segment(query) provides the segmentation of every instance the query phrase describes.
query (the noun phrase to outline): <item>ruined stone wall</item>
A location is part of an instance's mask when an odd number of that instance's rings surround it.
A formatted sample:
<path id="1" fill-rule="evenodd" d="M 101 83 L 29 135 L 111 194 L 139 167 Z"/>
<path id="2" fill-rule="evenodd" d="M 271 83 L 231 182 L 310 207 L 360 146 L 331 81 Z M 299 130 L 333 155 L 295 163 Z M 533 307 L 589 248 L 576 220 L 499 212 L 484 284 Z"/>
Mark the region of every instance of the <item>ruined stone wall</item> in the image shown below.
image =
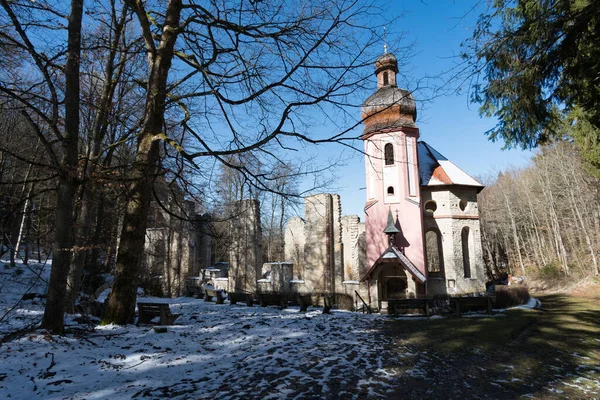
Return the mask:
<path id="1" fill-rule="evenodd" d="M 212 231 L 212 217 L 208 214 L 196 216 L 195 228 L 197 233 L 194 243 L 196 251 L 196 257 L 197 261 L 194 270 L 189 272 L 193 276 L 199 276 L 200 270 L 208 267 L 214 264 L 212 249 L 212 240 L 213 236 Z"/>
<path id="2" fill-rule="evenodd" d="M 303 275 L 305 262 L 304 258 L 305 236 L 305 225 L 304 220 L 299 217 L 291 217 L 286 225 L 285 232 L 285 239 L 284 237 L 285 245 L 284 249 L 285 255 L 285 260 L 294 264 L 294 278 L 300 279 Z"/>
<path id="3" fill-rule="evenodd" d="M 262 263 L 261 242 L 262 238 L 260 220 L 259 200 L 242 200 L 236 202 L 233 206 L 232 214 L 230 220 L 231 244 L 229 254 L 229 287 L 230 291 L 248 293 L 252 293 L 256 292 L 256 282 L 260 275 Z"/>
<path id="4" fill-rule="evenodd" d="M 305 237 L 304 256 L 305 262 L 303 274 L 301 277 L 306 283 L 307 290 L 320 293 L 331 293 L 334 287 L 333 264 L 334 266 L 333 237 L 333 205 L 332 196 L 328 194 L 319 194 L 305 198 Z"/>
<path id="5" fill-rule="evenodd" d="M 333 268 L 332 272 L 333 274 L 333 283 L 332 292 L 337 293 L 341 291 L 342 283 L 344 280 L 344 260 L 342 236 L 342 224 L 341 205 L 340 196 L 336 194 L 331 195 L 332 209 L 332 216 L 331 220 L 332 226 L 331 230 L 332 234 L 332 249 L 331 258 L 332 256 L 331 264 Z"/>
<path id="6" fill-rule="evenodd" d="M 363 297 L 367 296 L 366 285 L 360 285 L 358 281 L 366 271 L 365 261 L 366 255 L 365 226 L 357 216 L 342 216 L 340 196 L 335 194 L 320 194 L 305 198 L 305 218 L 294 217 L 287 222 L 285 233 L 285 256 L 287 261 L 293 263 L 293 278 L 302 282 L 291 282 L 299 286 L 295 290 L 304 293 L 327 293 L 336 294 L 337 305 L 346 308 L 352 308 L 356 301 L 355 291 L 359 291 Z"/>
<path id="7" fill-rule="evenodd" d="M 291 293 L 293 274 L 293 264 L 286 262 L 263 263 L 260 279 L 258 281 L 258 291 L 264 293 Z"/>
<path id="8" fill-rule="evenodd" d="M 365 225 L 357 215 L 347 215 L 342 217 L 342 232 L 343 254 L 343 281 L 355 281 L 360 279 L 365 272 Z"/>
<path id="9" fill-rule="evenodd" d="M 190 230 L 163 228 L 147 229 L 144 247 L 144 257 L 142 263 L 142 285 L 149 294 L 170 297 L 176 297 L 184 294 L 184 282 L 190 272 L 190 268 L 194 268 L 194 250 L 191 244 L 192 239 Z"/>

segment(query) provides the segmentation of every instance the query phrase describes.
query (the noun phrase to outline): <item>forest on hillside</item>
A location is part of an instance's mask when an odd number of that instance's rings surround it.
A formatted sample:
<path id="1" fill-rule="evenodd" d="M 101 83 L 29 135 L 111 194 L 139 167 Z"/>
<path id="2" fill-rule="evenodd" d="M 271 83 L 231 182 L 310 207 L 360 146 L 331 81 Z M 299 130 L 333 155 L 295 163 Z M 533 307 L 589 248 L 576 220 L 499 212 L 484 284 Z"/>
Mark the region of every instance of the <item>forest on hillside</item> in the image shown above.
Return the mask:
<path id="1" fill-rule="evenodd" d="M 489 273 L 496 276 L 504 270 L 516 275 L 532 275 L 550 280 L 562 277 L 579 278 L 599 273 L 598 260 L 600 254 L 600 181 L 589 169 L 576 146 L 564 140 L 542 147 L 526 168 L 509 170 L 498 174 L 479 195 L 483 251 Z"/>

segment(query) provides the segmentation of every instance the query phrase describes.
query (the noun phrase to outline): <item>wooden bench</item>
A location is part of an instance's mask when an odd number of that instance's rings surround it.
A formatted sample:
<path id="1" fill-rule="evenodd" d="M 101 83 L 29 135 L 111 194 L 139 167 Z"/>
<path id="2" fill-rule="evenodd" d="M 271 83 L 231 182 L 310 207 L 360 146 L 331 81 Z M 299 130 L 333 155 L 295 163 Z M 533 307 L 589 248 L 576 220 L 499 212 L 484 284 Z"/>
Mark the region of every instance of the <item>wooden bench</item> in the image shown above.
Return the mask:
<path id="1" fill-rule="evenodd" d="M 212 289 L 204 288 L 205 292 L 204 301 L 207 302 L 211 302 L 213 297 L 216 297 L 216 304 L 223 304 L 224 302 L 223 290 L 221 289 Z"/>
<path id="2" fill-rule="evenodd" d="M 423 311 L 426 316 L 430 316 L 432 304 L 432 299 L 418 298 L 413 299 L 394 299 L 388 301 L 388 314 L 394 315 L 398 315 L 400 310 L 408 311 L 409 310 L 416 310 Z"/>
<path id="3" fill-rule="evenodd" d="M 138 323 L 150 323 L 152 319 L 158 316 L 160 317 L 159 325 L 172 325 L 174 322 L 181 314 L 172 314 L 168 303 L 153 303 L 137 302 L 138 310 Z"/>
<path id="4" fill-rule="evenodd" d="M 460 316 L 465 311 L 481 311 L 485 310 L 487 314 L 492 314 L 493 300 L 493 296 L 481 296 L 477 297 L 459 297 L 451 299 L 451 304 L 454 308 L 456 315 Z"/>
<path id="5" fill-rule="evenodd" d="M 239 292 L 230 292 L 229 291 L 228 296 L 230 303 L 230 305 L 234 305 L 238 302 L 245 302 L 247 306 L 251 307 L 254 303 L 254 297 L 252 294 Z"/>

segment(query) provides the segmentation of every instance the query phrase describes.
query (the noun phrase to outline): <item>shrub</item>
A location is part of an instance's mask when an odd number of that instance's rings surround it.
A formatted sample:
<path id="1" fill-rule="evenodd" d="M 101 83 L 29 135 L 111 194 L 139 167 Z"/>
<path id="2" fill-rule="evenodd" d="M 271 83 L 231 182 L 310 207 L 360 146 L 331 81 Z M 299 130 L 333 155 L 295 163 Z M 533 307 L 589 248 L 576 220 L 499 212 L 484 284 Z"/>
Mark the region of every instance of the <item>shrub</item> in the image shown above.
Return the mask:
<path id="1" fill-rule="evenodd" d="M 495 308 L 506 308 L 515 306 L 525 304 L 529 301 L 530 296 L 527 287 L 523 286 L 505 285 L 495 285 L 495 293 L 496 299 L 494 305 Z"/>
<path id="2" fill-rule="evenodd" d="M 561 269 L 559 265 L 556 261 L 552 261 L 551 263 L 545 265 L 540 269 L 539 273 L 541 278 L 549 280 L 553 279 L 557 279 L 560 277 L 560 273 Z"/>

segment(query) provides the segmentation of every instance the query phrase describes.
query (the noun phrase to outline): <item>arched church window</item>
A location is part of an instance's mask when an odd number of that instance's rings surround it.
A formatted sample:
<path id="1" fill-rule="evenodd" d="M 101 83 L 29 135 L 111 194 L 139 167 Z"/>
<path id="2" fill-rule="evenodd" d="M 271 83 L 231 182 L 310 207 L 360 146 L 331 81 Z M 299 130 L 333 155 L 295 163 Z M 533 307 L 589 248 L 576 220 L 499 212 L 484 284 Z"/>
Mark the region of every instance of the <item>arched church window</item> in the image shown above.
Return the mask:
<path id="1" fill-rule="evenodd" d="M 385 165 L 393 165 L 394 163 L 394 153 L 393 144 L 391 143 L 387 143 L 384 147 L 384 151 Z"/>
<path id="2" fill-rule="evenodd" d="M 428 272 L 430 276 L 443 276 L 443 257 L 441 235 L 439 231 L 435 230 L 428 230 L 425 235 L 425 241 L 426 253 Z"/>
<path id="3" fill-rule="evenodd" d="M 430 200 L 425 203 L 424 207 L 427 214 L 433 214 L 437 209 L 437 205 L 435 201 L 431 200 Z"/>
<path id="4" fill-rule="evenodd" d="M 465 211 L 468 205 L 468 202 L 466 200 L 462 199 L 459 202 L 459 207 L 461 211 Z"/>
<path id="5" fill-rule="evenodd" d="M 390 195 L 394 195 L 394 188 L 393 186 L 389 186 L 387 189 L 387 194 Z"/>
<path id="6" fill-rule="evenodd" d="M 469 240 L 470 232 L 468 227 L 464 227 L 461 232 L 462 252 L 463 257 L 464 277 L 467 278 L 471 278 L 470 254 L 469 249 Z"/>
<path id="7" fill-rule="evenodd" d="M 389 81 L 388 72 L 384 72 L 383 75 L 383 85 L 388 85 L 389 83 Z"/>

